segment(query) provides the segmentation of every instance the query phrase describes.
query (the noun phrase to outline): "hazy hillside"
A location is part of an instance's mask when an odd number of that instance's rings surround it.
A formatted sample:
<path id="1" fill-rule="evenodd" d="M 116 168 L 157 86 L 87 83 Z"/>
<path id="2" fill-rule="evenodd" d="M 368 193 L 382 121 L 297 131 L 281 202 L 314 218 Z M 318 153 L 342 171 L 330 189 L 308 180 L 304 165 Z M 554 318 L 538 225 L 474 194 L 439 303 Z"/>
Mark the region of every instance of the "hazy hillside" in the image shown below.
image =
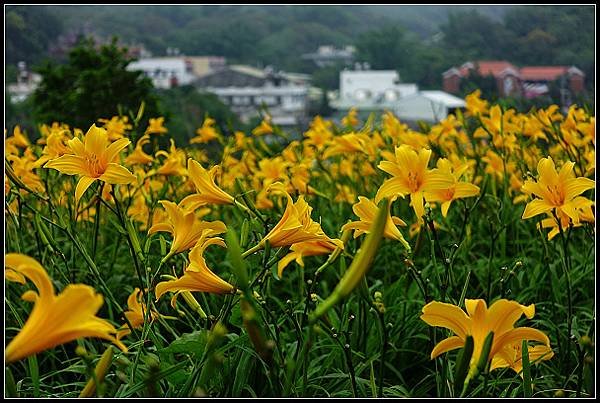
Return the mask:
<path id="1" fill-rule="evenodd" d="M 301 54 L 315 50 L 319 44 L 349 45 L 362 33 L 387 24 L 400 24 L 424 38 L 438 31 L 438 26 L 447 20 L 448 13 L 466 8 L 479 10 L 484 15 L 500 15 L 498 6 L 351 6 L 100 6 L 43 6 L 29 7 L 7 6 L 6 62 L 11 63 L 21 60 L 36 62 L 45 56 L 57 39 L 79 32 L 94 33 L 102 37 L 117 35 L 126 43 L 142 43 L 154 54 L 163 55 L 168 47 L 176 47 L 186 54 L 210 54 L 227 56 L 231 61 L 276 64 L 284 68 L 299 68 Z"/>

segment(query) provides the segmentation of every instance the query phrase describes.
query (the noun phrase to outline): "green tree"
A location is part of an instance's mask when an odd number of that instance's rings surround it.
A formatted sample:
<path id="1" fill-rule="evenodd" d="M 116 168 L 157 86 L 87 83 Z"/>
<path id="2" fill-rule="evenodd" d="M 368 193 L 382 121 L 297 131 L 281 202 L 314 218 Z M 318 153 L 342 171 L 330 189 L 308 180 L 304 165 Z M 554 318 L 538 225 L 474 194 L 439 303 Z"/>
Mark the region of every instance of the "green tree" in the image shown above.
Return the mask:
<path id="1" fill-rule="evenodd" d="M 42 81 L 32 96 L 35 120 L 39 123 L 59 121 L 85 130 L 99 118 L 108 118 L 120 114 L 135 113 L 143 100 L 146 106 L 146 116 L 157 116 L 161 114 L 156 96 L 153 92 L 152 81 L 144 76 L 142 72 L 126 70 L 127 65 L 133 60 L 127 56 L 127 49 L 117 45 L 117 41 L 115 37 L 111 43 L 97 47 L 92 39 L 84 39 L 69 52 L 67 63 L 63 64 L 47 61 L 36 70 L 42 75 Z"/>

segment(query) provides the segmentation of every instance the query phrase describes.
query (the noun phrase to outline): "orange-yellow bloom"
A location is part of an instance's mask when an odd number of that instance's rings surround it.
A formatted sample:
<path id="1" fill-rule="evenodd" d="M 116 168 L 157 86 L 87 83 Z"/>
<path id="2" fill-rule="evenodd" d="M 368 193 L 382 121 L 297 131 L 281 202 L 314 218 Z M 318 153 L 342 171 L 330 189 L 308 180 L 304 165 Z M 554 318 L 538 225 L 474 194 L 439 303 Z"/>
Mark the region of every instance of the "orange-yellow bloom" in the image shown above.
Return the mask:
<path id="1" fill-rule="evenodd" d="M 48 161 L 43 167 L 48 168 L 53 168 L 67 175 L 82 175 L 75 189 L 76 204 L 78 203 L 83 194 L 96 179 L 100 180 L 110 184 L 129 184 L 136 181 L 136 177 L 125 167 L 117 163 L 120 151 L 124 149 L 131 141 L 127 139 L 120 139 L 112 143 L 109 142 L 106 130 L 92 125 L 86 134 L 83 143 L 78 137 L 68 141 L 68 145 L 73 154 L 66 154 L 56 159 Z"/>
<path id="2" fill-rule="evenodd" d="M 431 353 L 431 360 L 444 353 L 454 349 L 463 347 L 468 335 L 473 336 L 473 353 L 471 361 L 471 367 L 476 366 L 479 361 L 486 337 L 490 332 L 494 333 L 491 349 L 488 357 L 488 361 L 493 359 L 497 354 L 504 355 L 503 349 L 526 340 L 538 341 L 549 347 L 550 343 L 548 337 L 542 332 L 536 329 L 528 327 L 514 327 L 515 322 L 524 314 L 530 320 L 535 314 L 535 305 L 524 306 L 514 301 L 502 299 L 496 301 L 488 308 L 484 300 L 480 299 L 472 300 L 466 298 L 465 303 L 467 313 L 457 306 L 451 304 L 433 301 L 423 307 L 421 319 L 431 326 L 443 327 L 452 331 L 455 335 L 441 341 L 435 346 Z"/>
<path id="3" fill-rule="evenodd" d="M 170 175 L 185 176 L 187 175 L 187 171 L 185 167 L 186 155 L 184 151 L 176 148 L 174 139 L 170 139 L 170 144 L 169 153 L 163 150 L 159 150 L 155 155 L 156 157 L 161 156 L 165 156 L 166 158 L 163 163 L 163 165 L 155 172 L 163 175 Z"/>
<path id="4" fill-rule="evenodd" d="M 175 280 L 168 281 L 157 284 L 155 289 L 155 293 L 157 301 L 166 291 L 176 291 L 177 294 L 183 291 L 192 291 L 207 292 L 219 294 L 231 293 L 235 292 L 235 287 L 222 279 L 209 269 L 203 256 L 204 252 L 208 246 L 213 245 L 226 246 L 222 238 L 209 238 L 213 234 L 208 230 L 204 230 L 196 244 L 189 254 L 190 263 L 185 270 L 183 276 Z"/>
<path id="5" fill-rule="evenodd" d="M 153 162 L 154 158 L 143 151 L 143 146 L 149 143 L 150 139 L 148 133 L 139 138 L 136 144 L 134 151 L 125 158 L 125 163 L 129 165 L 133 165 L 138 164 L 144 165 L 149 164 Z"/>
<path id="6" fill-rule="evenodd" d="M 441 202 L 441 209 L 443 217 L 446 217 L 450 206 L 453 201 L 459 198 L 472 197 L 478 195 L 480 190 L 479 187 L 471 183 L 459 181 L 461 176 L 469 169 L 469 165 L 465 163 L 457 169 L 454 169 L 451 162 L 447 159 L 442 158 L 438 160 L 437 165 L 439 172 L 444 174 L 454 179 L 454 184 L 445 189 L 439 189 L 430 191 L 425 193 L 425 198 L 429 201 Z"/>
<path id="7" fill-rule="evenodd" d="M 465 97 L 466 107 L 467 110 L 470 115 L 475 116 L 486 113 L 488 109 L 488 102 L 480 98 L 482 92 L 478 89 Z"/>
<path id="8" fill-rule="evenodd" d="M 354 238 L 368 232 L 377 215 L 378 211 L 377 205 L 374 202 L 363 196 L 358 196 L 359 202 L 353 205 L 353 211 L 360 219 L 360 221 L 351 222 L 344 225 L 341 229 L 343 231 L 350 229 L 354 230 Z M 392 217 L 389 211 L 386 221 L 383 236 L 389 239 L 394 239 L 401 242 L 405 249 L 409 251 L 412 249 L 404 238 L 401 232 L 398 230 L 397 225 L 406 226 L 406 222 L 395 216 Z"/>
<path id="9" fill-rule="evenodd" d="M 343 243 L 338 239 L 331 240 L 323 231 L 319 223 L 315 222 L 311 217 L 312 207 L 309 206 L 302 195 L 298 197 L 297 201 L 293 202 L 291 196 L 284 191 L 288 200 L 286 208 L 282 217 L 273 229 L 260 241 L 259 245 L 262 246 L 268 241 L 272 247 L 286 246 L 301 242 L 323 240 L 330 240 L 343 248 Z M 283 185 L 279 182 L 272 185 L 271 189 L 281 189 Z"/>
<path id="10" fill-rule="evenodd" d="M 215 120 L 209 117 L 206 117 L 201 127 L 196 130 L 197 136 L 191 139 L 190 144 L 202 143 L 206 143 L 219 137 L 219 135 L 216 130 L 214 126 L 216 122 Z"/>
<path id="11" fill-rule="evenodd" d="M 352 107 L 348 112 L 346 116 L 342 118 L 341 123 L 344 126 L 349 126 L 354 127 L 358 125 L 359 123 L 358 116 L 358 112 L 356 108 Z"/>
<path id="12" fill-rule="evenodd" d="M 551 157 L 540 159 L 538 166 L 538 178 L 537 182 L 527 180 L 521 189 L 526 193 L 538 197 L 527 204 L 521 219 L 526 219 L 546 212 L 550 212 L 555 208 L 558 215 L 563 214 L 569 217 L 575 225 L 580 222 L 580 211 L 593 203 L 588 199 L 579 195 L 586 191 L 595 187 L 595 181 L 584 177 L 575 177 L 573 170 L 574 163 L 569 161 L 564 163 L 559 173 L 556 172 L 554 162 Z"/>
<path id="13" fill-rule="evenodd" d="M 144 323 L 146 312 L 146 305 L 142 300 L 143 294 L 140 289 L 136 287 L 132 293 L 129 296 L 127 301 L 128 309 L 124 314 L 132 328 L 126 323 L 118 329 L 117 336 L 116 336 L 118 340 L 131 333 L 132 329 L 140 328 Z M 158 312 L 151 310 L 149 320 L 152 321 L 156 319 L 161 315 Z"/>
<path id="14" fill-rule="evenodd" d="M 271 117 L 268 115 L 266 115 L 261 122 L 260 125 L 253 129 L 252 132 L 253 135 L 258 136 L 267 134 L 271 134 L 274 132 L 273 128 L 271 124 Z"/>
<path id="15" fill-rule="evenodd" d="M 522 376 L 522 342 L 518 342 L 511 345 L 507 345 L 502 349 L 493 357 L 490 368 L 490 371 L 498 368 L 510 368 Z M 529 363 L 533 364 L 538 363 L 543 360 L 549 360 L 555 355 L 549 346 L 543 345 L 537 345 L 535 346 L 528 346 Z"/>
<path id="16" fill-rule="evenodd" d="M 165 209 L 168 216 L 168 222 L 163 222 L 155 223 L 148 231 L 149 235 L 159 231 L 168 232 L 173 235 L 173 241 L 169 253 L 165 259 L 175 254 L 183 252 L 194 247 L 206 230 L 208 231 L 206 236 L 214 236 L 226 232 L 227 229 L 224 223 L 220 221 L 208 222 L 197 219 L 196 215 L 193 210 L 185 209 L 175 203 L 165 200 L 159 201 Z"/>
<path id="17" fill-rule="evenodd" d="M 426 149 L 422 149 L 417 152 L 407 145 L 402 145 L 395 148 L 395 154 L 393 159 L 381 162 L 378 167 L 394 177 L 385 181 L 379 189 L 375 198 L 375 203 L 379 203 L 380 200 L 385 197 L 393 198 L 397 196 L 403 197 L 410 193 L 410 204 L 414 209 L 419 221 L 422 222 L 422 217 L 425 211 L 424 204 L 424 192 L 429 192 L 448 188 L 454 184 L 454 178 L 449 174 L 440 172 L 439 169 L 428 170 L 427 167 L 431 154 L 431 150 Z"/>
<path id="18" fill-rule="evenodd" d="M 215 182 L 216 177 L 220 170 L 220 166 L 216 165 L 209 170 L 204 169 L 200 163 L 190 158 L 188 161 L 188 171 L 190 178 L 193 182 L 195 188 L 198 193 L 190 195 L 184 198 L 180 203 L 187 205 L 189 208 L 202 206 L 208 204 L 234 204 L 234 198 L 230 195 L 218 187 Z"/>
<path id="19" fill-rule="evenodd" d="M 104 123 L 104 127 L 107 131 L 108 138 L 111 142 L 122 138 L 126 135 L 126 131 L 132 129 L 132 125 L 128 123 L 129 118 L 126 116 L 113 116 L 110 120 L 106 119 L 98 119 L 99 122 Z"/>
<path id="20" fill-rule="evenodd" d="M 163 134 L 168 132 L 168 129 L 163 126 L 164 122 L 164 117 L 160 117 L 158 118 L 150 118 L 149 120 L 149 124 L 146 130 L 145 129 L 145 134 Z"/>
<path id="21" fill-rule="evenodd" d="M 33 302 L 34 306 L 26 322 L 21 330 L 11 341 L 6 348 L 5 357 L 7 362 L 16 361 L 37 353 L 74 340 L 85 337 L 97 337 L 111 341 L 124 351 L 128 351 L 126 347 L 114 337 L 116 330 L 114 326 L 107 321 L 95 316 L 103 303 L 103 296 L 96 293 L 92 287 L 82 284 L 69 284 L 59 295 L 55 295 L 53 284 L 46 271 L 36 260 L 26 255 L 15 253 L 10 253 L 5 256 L 5 265 L 10 269 L 33 282 L 39 292 L 30 290 L 24 293 L 22 297 L 25 301 Z"/>
<path id="22" fill-rule="evenodd" d="M 281 279 L 284 270 L 293 260 L 302 267 L 304 267 L 303 257 L 308 256 L 314 256 L 328 254 L 332 253 L 337 248 L 341 245 L 331 240 L 317 240 L 315 241 L 307 241 L 293 244 L 290 248 L 291 252 L 282 258 L 278 263 L 278 275 Z"/>

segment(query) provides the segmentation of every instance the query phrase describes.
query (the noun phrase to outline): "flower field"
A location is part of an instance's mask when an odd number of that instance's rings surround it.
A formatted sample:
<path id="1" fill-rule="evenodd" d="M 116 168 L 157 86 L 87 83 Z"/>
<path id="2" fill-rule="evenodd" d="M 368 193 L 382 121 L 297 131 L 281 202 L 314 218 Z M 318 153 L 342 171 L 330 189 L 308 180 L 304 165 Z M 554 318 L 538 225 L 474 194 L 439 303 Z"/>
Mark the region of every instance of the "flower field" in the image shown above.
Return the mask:
<path id="1" fill-rule="evenodd" d="M 316 116 L 305 133 L 284 132 L 267 117 L 252 132 L 221 132 L 209 116 L 187 144 L 176 144 L 163 117 L 145 116 L 144 111 L 90 122 L 90 127 L 72 128 L 58 122 L 39 127 L 39 135 L 8 127 L 5 142 L 5 395 L 25 397 L 587 397 L 594 396 L 595 218 L 595 119 L 586 109 L 573 106 L 564 114 L 557 106 L 521 113 L 481 99 L 478 90 L 466 97 L 467 107 L 435 125 L 412 129 L 388 112 L 360 120 L 354 109 L 338 123 Z"/>

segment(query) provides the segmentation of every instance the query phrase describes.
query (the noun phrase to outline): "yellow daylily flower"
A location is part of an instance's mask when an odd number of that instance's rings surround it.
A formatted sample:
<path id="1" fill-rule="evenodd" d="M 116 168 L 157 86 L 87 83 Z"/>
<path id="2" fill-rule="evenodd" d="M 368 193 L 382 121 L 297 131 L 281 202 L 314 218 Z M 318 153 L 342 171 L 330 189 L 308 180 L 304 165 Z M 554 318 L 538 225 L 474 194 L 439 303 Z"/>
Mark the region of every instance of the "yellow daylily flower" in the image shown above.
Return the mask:
<path id="1" fill-rule="evenodd" d="M 134 330 L 143 326 L 146 314 L 146 305 L 142 300 L 143 294 L 137 286 L 129 296 L 127 302 L 128 310 L 123 313 Z M 132 330 L 126 322 L 125 324 L 118 329 L 116 337 L 118 340 L 130 334 Z M 149 320 L 153 321 L 161 315 L 157 312 L 151 309 Z"/>
<path id="2" fill-rule="evenodd" d="M 145 134 L 137 140 L 136 146 L 133 152 L 128 155 L 125 159 L 125 163 L 129 165 L 137 165 L 135 164 L 146 165 L 152 163 L 154 160 L 154 158 L 143 151 L 143 146 L 150 142 L 150 138 L 149 134 Z"/>
<path id="3" fill-rule="evenodd" d="M 320 225 L 311 218 L 312 207 L 309 206 L 302 195 L 294 203 L 291 197 L 284 189 L 282 183 L 278 182 L 271 186 L 272 191 L 276 189 L 283 192 L 287 197 L 288 201 L 283 216 L 273 229 L 260 241 L 259 246 L 265 245 L 267 239 L 272 247 L 286 246 L 305 241 L 330 240 L 339 245 L 343 245 L 341 241 L 337 239 L 332 240 L 324 233 Z"/>
<path id="4" fill-rule="evenodd" d="M 295 243 L 290 248 L 291 252 L 278 261 L 278 275 L 281 279 L 284 270 L 293 260 L 302 267 L 304 267 L 303 257 L 308 256 L 314 256 L 328 254 L 332 253 L 337 248 L 341 245 L 331 240 L 317 240 L 315 241 L 310 241 Z"/>
<path id="5" fill-rule="evenodd" d="M 496 354 L 493 358 L 490 367 L 490 371 L 500 368 L 510 368 L 523 377 L 522 368 L 522 342 L 518 342 L 511 345 L 507 345 Z M 555 355 L 549 346 L 543 345 L 537 345 L 535 346 L 528 346 L 529 363 L 536 364 L 543 360 L 549 360 Z"/>
<path id="6" fill-rule="evenodd" d="M 61 157 L 63 155 L 71 153 L 71 149 L 67 145 L 69 140 L 71 139 L 69 131 L 56 131 L 49 134 L 46 140 L 44 148 L 40 157 L 35 163 L 35 167 L 40 167 L 44 165 L 47 161 Z"/>
<path id="7" fill-rule="evenodd" d="M 117 163 L 120 152 L 131 142 L 127 139 L 122 138 L 110 144 L 106 130 L 92 125 L 86 134 L 83 142 L 77 137 L 67 142 L 72 154 L 66 154 L 56 159 L 48 161 L 43 167 L 52 168 L 68 175 L 73 175 L 77 174 L 81 176 L 75 190 L 76 204 L 80 200 L 84 193 L 95 180 L 100 180 L 110 184 L 127 184 L 134 183 L 137 179 L 128 169 Z"/>
<path id="8" fill-rule="evenodd" d="M 129 118 L 126 116 L 113 116 L 110 120 L 106 119 L 98 119 L 99 122 L 104 123 L 104 127 L 107 132 L 108 138 L 111 142 L 122 138 L 126 136 L 126 131 L 132 129 L 132 125 L 128 123 Z"/>
<path id="9" fill-rule="evenodd" d="M 113 336 L 117 332 L 114 326 L 107 321 L 95 316 L 103 303 L 103 296 L 96 293 L 92 287 L 82 284 L 68 284 L 59 295 L 55 295 L 54 287 L 45 269 L 34 259 L 26 255 L 15 253 L 10 253 L 5 256 L 5 265 L 10 269 L 29 279 L 37 288 L 37 292 L 30 290 L 23 294 L 22 298 L 35 304 L 20 332 L 12 339 L 6 348 L 5 353 L 6 362 L 10 363 L 40 352 L 83 337 L 97 337 L 111 341 L 121 349 L 127 351 L 126 347 Z"/>
<path id="10" fill-rule="evenodd" d="M 164 117 L 159 117 L 157 118 L 150 118 L 149 120 L 149 124 L 146 130 L 145 129 L 145 134 L 164 134 L 168 132 L 168 129 L 163 126 L 164 122 Z"/>
<path id="11" fill-rule="evenodd" d="M 33 170 L 36 168 L 37 164 L 25 155 L 22 158 L 17 155 L 7 155 L 6 159 L 11 162 L 11 166 L 17 178 L 18 178 L 32 190 L 42 193 L 45 191 L 45 187 L 40 178 Z"/>
<path id="12" fill-rule="evenodd" d="M 156 157 L 161 156 L 166 157 L 162 166 L 155 172 L 158 174 L 166 175 L 187 176 L 187 171 L 185 165 L 186 160 L 186 156 L 185 151 L 176 148 L 174 139 L 170 139 L 170 144 L 169 153 L 163 150 L 159 150 L 155 155 Z"/>
<path id="13" fill-rule="evenodd" d="M 219 135 L 214 126 L 216 122 L 215 120 L 209 117 L 206 117 L 201 127 L 196 130 L 196 136 L 190 140 L 190 144 L 205 143 L 218 138 Z"/>
<path id="14" fill-rule="evenodd" d="M 235 287 L 222 279 L 209 269 L 203 256 L 204 252 L 209 245 L 218 245 L 222 247 L 227 247 L 223 239 L 215 237 L 211 238 L 212 234 L 210 230 L 204 230 L 201 235 L 197 243 L 191 251 L 189 255 L 190 263 L 186 268 L 182 277 L 173 280 L 158 283 L 155 289 L 156 301 L 168 291 L 174 291 L 177 293 L 174 298 L 181 292 L 186 291 L 195 291 L 222 294 L 235 292 Z"/>
<path id="15" fill-rule="evenodd" d="M 538 197 L 527 204 L 521 219 L 527 219 L 542 213 L 549 212 L 556 208 L 557 214 L 563 214 L 569 217 L 575 225 L 580 222 L 580 218 L 579 209 L 582 209 L 590 205 L 591 201 L 584 197 L 579 195 L 586 191 L 595 187 L 595 181 L 591 179 L 583 177 L 575 177 L 573 170 L 574 163 L 570 161 L 564 163 L 559 173 L 556 172 L 554 162 L 551 157 L 540 159 L 537 170 L 539 175 L 537 182 L 528 179 L 522 187 L 523 192 Z"/>
<path id="16" fill-rule="evenodd" d="M 253 135 L 258 136 L 267 134 L 271 134 L 274 132 L 273 128 L 271 124 L 271 117 L 268 115 L 266 115 L 261 122 L 260 125 L 253 129 L 252 132 Z"/>
<path id="17" fill-rule="evenodd" d="M 442 158 L 438 160 L 437 165 L 439 172 L 454 178 L 454 184 L 445 189 L 439 189 L 425 192 L 425 197 L 428 201 L 435 202 L 441 202 L 441 209 L 443 217 L 446 217 L 450 206 L 453 201 L 460 198 L 471 197 L 478 195 L 480 190 L 479 187 L 471 183 L 459 181 L 462 175 L 469 169 L 469 165 L 465 163 L 457 169 L 453 167 L 452 163 L 448 159 Z"/>
<path id="18" fill-rule="evenodd" d="M 482 115 L 488 112 L 488 102 L 481 99 L 481 90 L 477 89 L 477 90 L 470 94 L 465 97 L 466 109 L 469 114 L 473 116 Z"/>
<path id="19" fill-rule="evenodd" d="M 367 152 L 369 138 L 363 133 L 350 133 L 340 136 L 334 137 L 325 151 L 322 157 L 326 159 L 332 156 L 343 154 L 361 152 Z"/>
<path id="20" fill-rule="evenodd" d="M 594 211 L 592 210 L 593 202 L 589 200 L 588 201 L 579 205 L 575 208 L 580 220 L 578 223 L 573 223 L 568 215 L 560 211 L 557 214 L 563 231 L 566 231 L 570 228 L 571 224 L 573 228 L 582 226 L 584 222 L 592 223 L 592 227 L 595 221 Z M 542 228 L 551 228 L 548 234 L 548 240 L 553 239 L 556 235 L 560 233 L 560 230 L 557 219 L 549 213 L 546 213 L 549 217 L 541 220 L 541 224 Z"/>
<path id="21" fill-rule="evenodd" d="M 432 151 L 427 149 L 421 149 L 418 153 L 408 145 L 402 145 L 395 148 L 395 153 L 394 158 L 382 162 L 377 166 L 382 170 L 393 176 L 393 178 L 387 179 L 378 190 L 375 199 L 375 203 L 379 203 L 381 199 L 385 197 L 392 198 L 399 196 L 403 197 L 410 193 L 410 204 L 414 209 L 420 224 L 425 211 L 424 204 L 424 192 L 429 192 L 448 188 L 453 185 L 454 179 L 451 175 L 441 172 L 437 169 L 428 170 L 427 167 Z"/>
<path id="22" fill-rule="evenodd" d="M 220 165 L 215 165 L 209 170 L 204 169 L 200 163 L 190 158 L 188 161 L 188 173 L 198 194 L 193 194 L 186 197 L 180 203 L 185 204 L 190 208 L 202 206 L 208 204 L 234 204 L 234 198 L 216 185 L 215 180 L 220 170 Z"/>
<path id="23" fill-rule="evenodd" d="M 336 182 L 336 187 L 338 191 L 334 199 L 335 202 L 342 202 L 350 204 L 352 204 L 356 198 L 356 194 L 352 189 L 350 186 L 337 183 Z"/>
<path id="24" fill-rule="evenodd" d="M 507 174 L 513 173 L 516 167 L 515 163 L 511 161 L 504 164 L 503 158 L 492 150 L 487 150 L 485 156 L 481 158 L 481 161 L 485 162 L 486 164 L 485 172 L 496 176 L 499 180 L 503 180 L 505 172 L 505 170 Z"/>
<path id="25" fill-rule="evenodd" d="M 356 127 L 359 123 L 358 117 L 358 112 L 356 108 L 352 107 L 348 112 L 346 116 L 342 118 L 341 123 L 343 126 L 347 126 Z"/>
<path id="26" fill-rule="evenodd" d="M 20 126 L 16 125 L 13 130 L 13 134 L 5 139 L 5 145 L 6 155 L 19 155 L 19 148 L 26 148 L 30 146 L 30 142 L 25 132 L 21 130 Z M 5 130 L 5 137 L 6 135 L 6 128 Z"/>
<path id="27" fill-rule="evenodd" d="M 320 151 L 332 140 L 333 134 L 331 130 L 332 122 L 324 120 L 321 116 L 316 116 L 310 124 L 309 130 L 304 133 L 304 137 L 306 138 L 303 143 L 311 146 L 315 148 Z"/>
<path id="28" fill-rule="evenodd" d="M 377 205 L 374 202 L 363 196 L 358 196 L 359 201 L 353 205 L 353 211 L 360 219 L 360 221 L 351 222 L 342 226 L 341 230 L 344 231 L 348 229 L 354 230 L 354 239 L 361 235 L 367 233 L 377 215 L 378 211 Z M 406 226 L 406 222 L 395 216 L 392 217 L 389 211 L 386 221 L 383 236 L 389 239 L 393 239 L 401 242 L 405 249 L 410 251 L 411 247 L 404 238 L 402 234 L 398 229 L 397 226 Z"/>
<path id="29" fill-rule="evenodd" d="M 524 314 L 529 320 L 535 315 L 535 305 L 524 306 L 514 301 L 503 299 L 497 300 L 489 308 L 483 299 L 466 299 L 465 304 L 467 313 L 457 306 L 452 304 L 433 301 L 424 306 L 420 318 L 430 326 L 443 327 L 452 331 L 455 335 L 441 341 L 435 346 L 431 353 L 431 359 L 451 350 L 463 347 L 468 335 L 473 336 L 473 353 L 471 361 L 472 369 L 479 361 L 485 339 L 490 332 L 494 333 L 491 349 L 488 357 L 488 361 L 493 359 L 496 355 L 506 348 L 524 340 L 538 341 L 549 347 L 550 342 L 547 336 L 539 330 L 528 327 L 514 327 L 515 322 Z"/>
<path id="30" fill-rule="evenodd" d="M 227 229 L 224 223 L 220 221 L 208 222 L 199 220 L 193 210 L 185 209 L 175 203 L 165 200 L 158 201 L 165 209 L 168 216 L 168 221 L 155 223 L 148 231 L 149 235 L 159 231 L 172 233 L 173 237 L 173 241 L 169 253 L 165 259 L 175 254 L 183 252 L 194 247 L 201 237 L 204 232 L 208 230 L 207 236 L 214 236 L 226 232 Z"/>

